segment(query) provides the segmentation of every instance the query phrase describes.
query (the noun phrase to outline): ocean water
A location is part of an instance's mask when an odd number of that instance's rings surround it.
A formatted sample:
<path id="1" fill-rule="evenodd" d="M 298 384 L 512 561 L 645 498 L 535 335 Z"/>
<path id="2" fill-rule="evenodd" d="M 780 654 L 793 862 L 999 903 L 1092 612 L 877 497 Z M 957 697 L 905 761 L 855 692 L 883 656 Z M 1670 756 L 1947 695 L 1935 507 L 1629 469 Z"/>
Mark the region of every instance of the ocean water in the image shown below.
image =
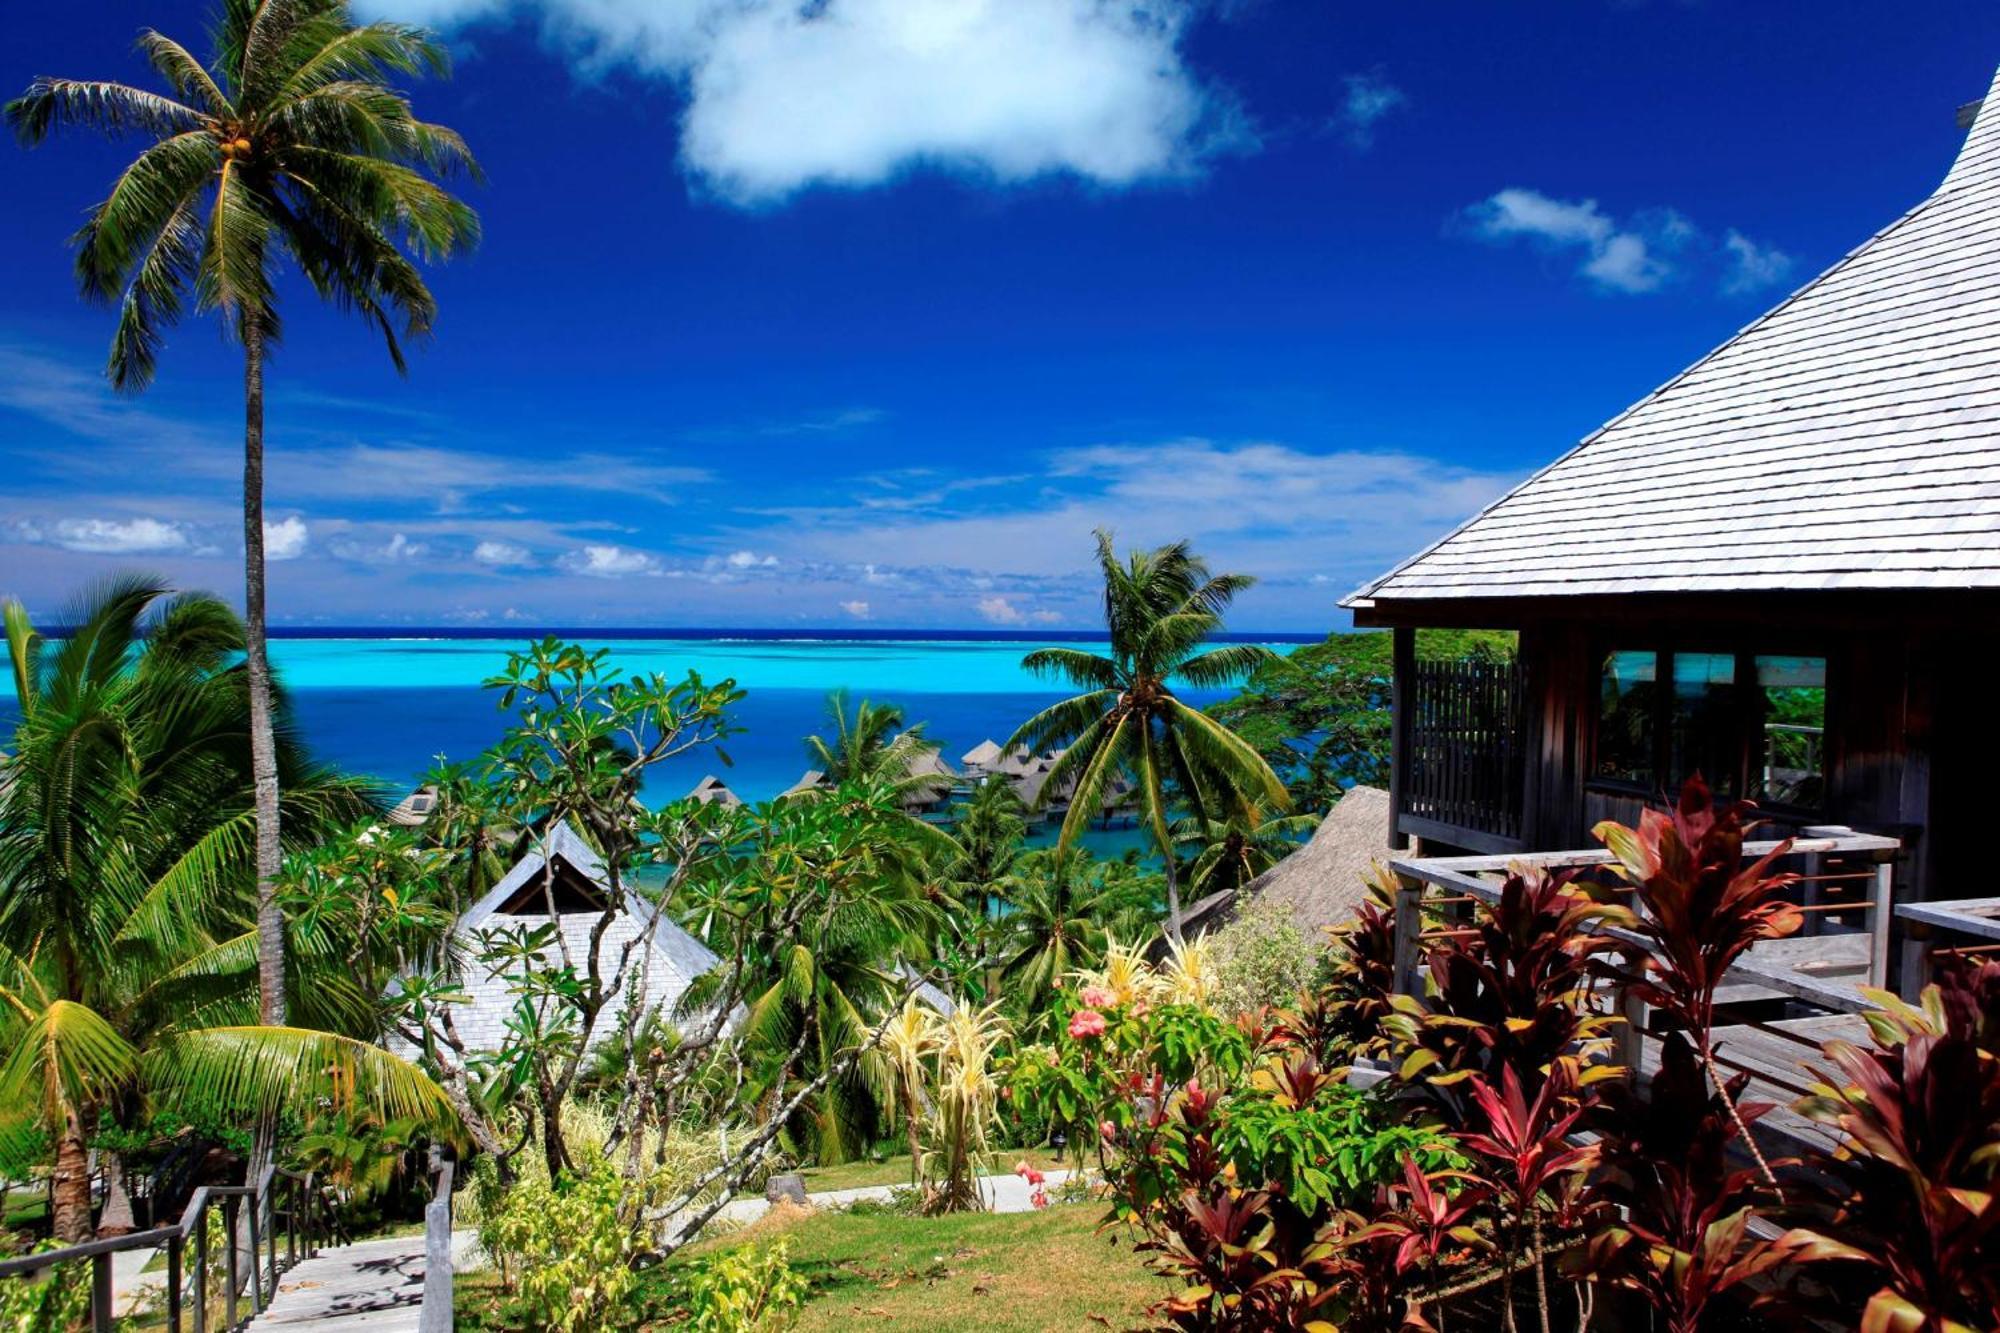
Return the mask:
<path id="1" fill-rule="evenodd" d="M 801 638 L 775 631 L 631 636 L 600 639 L 570 635 L 589 646 L 609 648 L 620 672 L 661 673 L 676 678 L 693 669 L 709 683 L 732 677 L 747 693 L 733 715 L 742 732 L 724 743 L 731 765 L 712 751 L 699 751 L 662 764 L 649 774 L 645 796 L 650 802 L 677 798 L 712 772 L 748 802 L 767 800 L 793 784 L 808 765 L 803 737 L 831 731 L 825 700 L 832 689 L 902 708 L 909 723 L 923 723 L 950 763 L 984 739 L 1003 741 L 1023 720 L 1067 693 L 1061 684 L 1039 680 L 1020 666 L 1024 653 L 1052 642 L 1021 634 L 894 637 L 876 633 Z M 471 760 L 499 739 L 508 717 L 497 708 L 498 692 L 481 688 L 526 636 L 438 635 L 281 637 L 271 640 L 272 661 L 290 692 L 307 741 L 319 758 L 401 789 L 412 785 L 440 759 Z M 1129 830 L 1093 838 L 1100 852 L 1116 852 L 1135 841 Z M 0 674 L 0 727 L 11 710 L 11 687 Z M 1205 705 L 1221 695 L 1190 691 L 1189 701 Z M 1086 640 L 1070 640 L 1066 646 L 1102 648 Z M 1294 643 L 1270 641 L 1274 651 L 1288 651 Z"/>

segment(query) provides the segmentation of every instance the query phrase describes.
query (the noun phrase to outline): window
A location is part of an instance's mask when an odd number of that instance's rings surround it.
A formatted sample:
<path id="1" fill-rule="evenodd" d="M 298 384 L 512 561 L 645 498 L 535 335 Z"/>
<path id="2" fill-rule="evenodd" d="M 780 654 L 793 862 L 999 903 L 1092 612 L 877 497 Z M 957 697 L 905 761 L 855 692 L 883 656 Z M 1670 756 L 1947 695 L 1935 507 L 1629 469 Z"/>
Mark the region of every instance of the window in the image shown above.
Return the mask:
<path id="1" fill-rule="evenodd" d="M 1654 770 L 1654 719 L 1656 700 L 1657 653 L 1650 651 L 1612 651 L 1605 659 L 1601 676 L 1596 775 L 1618 781 L 1651 783 Z"/>
<path id="2" fill-rule="evenodd" d="M 1598 780 L 1644 789 L 1649 794 L 1672 793 L 1690 776 L 1699 772 L 1719 795 L 1741 794 L 1766 805 L 1814 811 L 1823 803 L 1825 784 L 1826 664 L 1824 657 L 1789 655 L 1623 648 L 1606 654 L 1600 669 L 1594 775 Z"/>
<path id="3" fill-rule="evenodd" d="M 1755 660 L 1757 721 L 1761 734 L 1752 756 L 1753 799 L 1770 804 L 1817 808 L 1823 800 L 1825 780 L 1826 666 L 1824 657 L 1758 656 Z"/>
<path id="4" fill-rule="evenodd" d="M 1706 653 L 1676 653 L 1672 655 L 1672 703 L 1666 789 L 1674 790 L 1691 775 L 1701 774 L 1718 795 L 1735 796 L 1741 759 L 1734 655 Z"/>

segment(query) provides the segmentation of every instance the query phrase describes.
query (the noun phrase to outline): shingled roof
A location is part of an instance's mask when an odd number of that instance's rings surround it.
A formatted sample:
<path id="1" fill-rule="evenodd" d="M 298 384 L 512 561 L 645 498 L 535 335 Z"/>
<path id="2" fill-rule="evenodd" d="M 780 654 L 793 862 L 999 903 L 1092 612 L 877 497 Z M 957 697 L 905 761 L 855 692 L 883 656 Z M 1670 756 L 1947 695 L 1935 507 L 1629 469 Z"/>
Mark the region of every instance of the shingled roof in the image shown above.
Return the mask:
<path id="1" fill-rule="evenodd" d="M 2000 76 L 1996 79 L 1954 165 L 1937 192 L 1771 311 L 1438 543 L 1345 599 L 1350 608 L 1390 601 L 1652 592 L 2000 587 Z"/>

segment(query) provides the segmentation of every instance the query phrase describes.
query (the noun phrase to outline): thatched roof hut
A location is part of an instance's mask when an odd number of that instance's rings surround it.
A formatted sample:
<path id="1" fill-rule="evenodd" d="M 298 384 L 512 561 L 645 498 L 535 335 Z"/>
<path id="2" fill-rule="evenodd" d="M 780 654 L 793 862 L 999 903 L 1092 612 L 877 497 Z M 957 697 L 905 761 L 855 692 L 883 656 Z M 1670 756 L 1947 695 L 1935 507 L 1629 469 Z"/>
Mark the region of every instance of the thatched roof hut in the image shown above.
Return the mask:
<path id="1" fill-rule="evenodd" d="M 1005 753 L 998 744 L 990 739 L 986 739 L 972 749 L 966 752 L 961 758 L 961 766 L 969 772 L 976 770 L 982 772 L 991 771 L 1003 757 Z"/>
<path id="2" fill-rule="evenodd" d="M 715 775 L 707 775 L 689 792 L 687 798 L 706 804 L 718 804 L 725 808 L 736 808 L 744 804 L 740 798 Z"/>
<path id="3" fill-rule="evenodd" d="M 824 789 L 830 785 L 823 770 L 808 768 L 793 785 L 780 794 L 780 799 L 801 795 Z"/>
<path id="4" fill-rule="evenodd" d="M 1183 913 L 1182 928 L 1185 935 L 1221 927 L 1252 903 L 1287 907 L 1299 927 L 1310 934 L 1350 921 L 1367 895 L 1365 883 L 1375 861 L 1387 862 L 1394 854 L 1387 844 L 1389 794 L 1381 789 L 1359 785 L 1348 790 L 1325 817 L 1308 843 L 1241 888 L 1213 894 L 1189 906 Z"/>

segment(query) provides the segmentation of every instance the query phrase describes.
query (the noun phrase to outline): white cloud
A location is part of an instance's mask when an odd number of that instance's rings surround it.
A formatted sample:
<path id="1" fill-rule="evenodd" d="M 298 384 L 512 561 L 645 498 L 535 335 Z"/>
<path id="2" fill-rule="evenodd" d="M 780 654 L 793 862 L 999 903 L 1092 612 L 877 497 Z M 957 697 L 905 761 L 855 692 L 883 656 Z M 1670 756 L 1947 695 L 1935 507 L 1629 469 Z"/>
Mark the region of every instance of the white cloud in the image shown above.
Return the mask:
<path id="1" fill-rule="evenodd" d="M 839 601 L 839 608 L 849 617 L 860 620 L 868 620 L 871 616 L 871 610 L 870 603 L 865 600 L 854 599 Z"/>
<path id="2" fill-rule="evenodd" d="M 472 555 L 476 562 L 498 568 L 531 566 L 535 564 L 535 558 L 532 552 L 524 546 L 500 540 L 486 539 L 478 542 L 474 548 Z"/>
<path id="3" fill-rule="evenodd" d="M 980 615 L 990 623 L 1005 625 L 1020 624 L 1025 618 L 1024 614 L 1004 596 L 995 595 L 979 599 L 975 607 Z"/>
<path id="4" fill-rule="evenodd" d="M 744 549 L 735 551 L 726 557 L 724 563 L 730 568 L 736 570 L 747 570 L 757 568 L 769 568 L 777 566 L 779 562 L 775 556 L 767 555 L 761 557 L 751 550 Z"/>
<path id="5" fill-rule="evenodd" d="M 1733 294 L 1751 293 L 1782 283 L 1789 276 L 1794 262 L 1791 256 L 1773 247 L 1761 245 L 1732 228 L 1724 235 L 1723 248 L 1730 264 L 1722 283 L 1723 291 Z"/>
<path id="6" fill-rule="evenodd" d="M 1348 140 L 1355 148 L 1364 149 L 1372 147 L 1376 123 L 1407 103 L 1407 96 L 1378 71 L 1345 75 L 1345 97 L 1342 110 L 1337 122 L 1344 130 Z"/>
<path id="7" fill-rule="evenodd" d="M 1718 248 L 1688 217 L 1672 209 L 1650 209 L 1635 214 L 1622 223 L 1600 210 L 1596 200 L 1564 201 L 1530 189 L 1508 188 L 1466 210 L 1476 235 L 1500 242 L 1524 237 L 1553 250 L 1580 252 L 1579 273 L 1603 291 L 1637 294 L 1657 291 L 1691 267 L 1712 271 L 1719 264 L 1725 268 L 1721 288 L 1730 293 L 1751 291 L 1781 280 L 1792 261 L 1780 251 L 1756 244 L 1731 228 Z"/>
<path id="8" fill-rule="evenodd" d="M 619 578 L 638 575 L 658 575 L 661 571 L 660 560 L 649 554 L 610 544 L 590 544 L 567 553 L 558 560 L 562 568 L 572 573 L 599 578 Z"/>
<path id="9" fill-rule="evenodd" d="M 17 523 L 14 533 L 23 540 L 83 553 L 129 555 L 189 552 L 195 544 L 186 528 L 178 523 L 147 517 L 139 517 L 125 520 L 69 518 L 45 525 L 32 522 Z"/>
<path id="10" fill-rule="evenodd" d="M 653 0 L 366 0 L 370 12 L 436 25 L 460 24 L 528 9 L 540 14 L 551 41 L 576 53 L 590 72 L 616 63 L 673 80 L 687 91 L 679 147 L 684 168 L 716 196 L 747 207 L 775 202 L 809 185 L 872 187 L 916 166 L 944 168 L 1007 184 L 1059 172 L 1110 188 L 1192 173 L 1207 156 L 1246 138 L 1228 100 L 1205 87 L 1183 60 L 1179 45 L 1199 0 Z"/>
<path id="11" fill-rule="evenodd" d="M 396 531 L 385 541 L 376 542 L 350 537 L 340 537 L 329 543 L 329 548 L 334 555 L 342 559 L 372 564 L 392 564 L 420 559 L 428 553 L 428 544 L 411 540 L 404 532 Z"/>
<path id="12" fill-rule="evenodd" d="M 293 514 L 275 523 L 268 521 L 263 524 L 266 560 L 271 561 L 284 561 L 298 558 L 306 551 L 309 541 L 308 527 L 302 517 Z"/>

